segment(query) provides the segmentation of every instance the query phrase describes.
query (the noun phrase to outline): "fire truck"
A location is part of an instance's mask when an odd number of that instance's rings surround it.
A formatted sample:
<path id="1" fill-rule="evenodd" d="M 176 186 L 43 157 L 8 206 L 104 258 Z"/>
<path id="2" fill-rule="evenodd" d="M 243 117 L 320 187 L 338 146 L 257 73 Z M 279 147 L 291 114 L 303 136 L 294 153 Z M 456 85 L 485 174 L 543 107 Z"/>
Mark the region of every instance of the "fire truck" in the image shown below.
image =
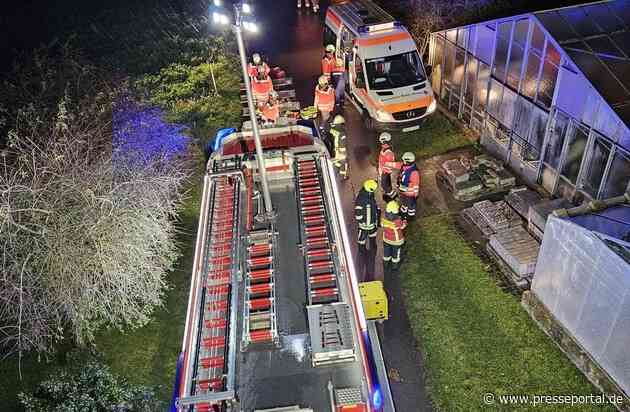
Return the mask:
<path id="1" fill-rule="evenodd" d="M 277 214 L 272 220 L 266 217 L 253 135 L 251 131 L 231 132 L 216 142 L 205 171 L 199 221 L 183 345 L 178 363 L 171 411 L 184 412 L 389 412 L 394 410 L 376 329 L 364 316 L 335 174 L 327 149 L 318 136 L 317 128 L 306 125 L 290 124 L 262 129 L 260 138 L 271 199 Z"/>
<path id="2" fill-rule="evenodd" d="M 376 4 L 369 0 L 336 1 L 327 9 L 324 33 L 324 43 L 336 45 L 337 57 L 344 60 L 349 78 L 346 84 L 350 99 L 362 115 L 367 128 L 409 131 L 418 129 L 426 117 L 435 111 L 437 106 L 427 74 L 430 68 L 425 69 L 413 38 L 404 26 Z"/>

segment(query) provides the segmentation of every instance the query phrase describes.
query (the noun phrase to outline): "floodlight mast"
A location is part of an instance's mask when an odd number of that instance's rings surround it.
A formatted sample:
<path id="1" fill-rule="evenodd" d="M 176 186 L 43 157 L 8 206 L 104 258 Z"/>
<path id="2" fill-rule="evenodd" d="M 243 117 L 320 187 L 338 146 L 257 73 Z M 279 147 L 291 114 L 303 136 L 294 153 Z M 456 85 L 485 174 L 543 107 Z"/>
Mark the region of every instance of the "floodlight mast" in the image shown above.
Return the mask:
<path id="1" fill-rule="evenodd" d="M 243 37 L 243 28 L 254 33 L 258 31 L 258 27 L 255 23 L 243 20 L 243 14 L 249 14 L 253 11 L 251 7 L 248 3 L 242 2 L 238 2 L 234 4 L 234 21 L 232 28 L 236 36 L 244 81 L 248 106 L 255 145 L 257 165 L 259 172 L 263 195 L 263 201 L 265 209 L 265 216 L 266 220 L 272 220 L 275 215 L 269 189 L 265 164 L 260 135 L 251 85 L 251 82 L 248 71 L 248 66 L 245 47 Z M 221 15 L 218 17 L 214 17 L 214 21 L 223 24 L 227 23 L 227 16 Z M 214 5 L 220 5 L 219 0 L 214 0 Z"/>

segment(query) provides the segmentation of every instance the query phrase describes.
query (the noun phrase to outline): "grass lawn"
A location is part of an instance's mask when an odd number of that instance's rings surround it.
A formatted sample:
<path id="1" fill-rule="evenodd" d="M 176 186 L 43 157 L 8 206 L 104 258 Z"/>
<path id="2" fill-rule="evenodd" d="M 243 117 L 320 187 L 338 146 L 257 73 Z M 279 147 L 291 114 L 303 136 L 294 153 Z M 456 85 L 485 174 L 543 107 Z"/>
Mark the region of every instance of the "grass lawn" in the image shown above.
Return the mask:
<path id="1" fill-rule="evenodd" d="M 401 271 L 401 281 L 409 317 L 416 338 L 421 343 L 427 369 L 429 389 L 433 403 L 438 411 L 515 410 L 539 410 L 541 406 L 515 405 L 490 407 L 483 403 L 483 395 L 488 392 L 498 395 L 515 394 L 586 395 L 598 392 L 565 356 L 533 322 L 521 307 L 517 298 L 501 291 L 488 275 L 488 269 L 455 228 L 454 217 L 442 214 L 423 218 L 407 230 L 407 242 L 415 247 L 406 249 L 407 257 Z M 562 408 L 558 405 L 550 405 L 542 410 L 577 410 L 581 411 L 608 410 L 591 405 Z"/>

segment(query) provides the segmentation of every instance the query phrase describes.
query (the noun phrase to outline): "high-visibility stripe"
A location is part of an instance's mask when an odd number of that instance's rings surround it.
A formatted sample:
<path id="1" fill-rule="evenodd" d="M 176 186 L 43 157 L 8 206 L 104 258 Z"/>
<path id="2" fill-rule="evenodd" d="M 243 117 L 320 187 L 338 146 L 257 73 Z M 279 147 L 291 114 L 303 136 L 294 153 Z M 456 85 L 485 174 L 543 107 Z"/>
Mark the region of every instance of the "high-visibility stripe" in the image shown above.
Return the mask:
<path id="1" fill-rule="evenodd" d="M 411 36 L 406 32 L 401 32 L 393 34 L 378 37 L 370 38 L 361 38 L 357 39 L 357 44 L 360 46 L 372 46 L 385 44 L 394 42 L 396 41 L 411 40 Z"/>
<path id="2" fill-rule="evenodd" d="M 394 113 L 404 111 L 411 110 L 424 107 L 428 107 L 431 103 L 433 101 L 433 97 L 429 95 L 430 96 L 424 96 L 419 99 L 407 102 L 390 104 L 382 106 L 384 110 L 390 113 Z"/>

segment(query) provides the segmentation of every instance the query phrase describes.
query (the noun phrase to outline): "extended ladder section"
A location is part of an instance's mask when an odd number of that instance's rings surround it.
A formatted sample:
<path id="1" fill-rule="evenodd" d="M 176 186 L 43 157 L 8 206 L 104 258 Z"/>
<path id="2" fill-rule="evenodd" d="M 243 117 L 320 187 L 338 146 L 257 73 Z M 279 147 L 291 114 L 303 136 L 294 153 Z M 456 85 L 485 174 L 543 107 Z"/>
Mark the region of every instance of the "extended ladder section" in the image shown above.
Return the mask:
<path id="1" fill-rule="evenodd" d="M 303 251 L 305 258 L 309 304 L 315 304 L 330 303 L 339 301 L 339 294 L 338 283 L 332 251 L 331 236 L 328 220 L 320 171 L 315 157 L 310 156 L 305 158 L 299 159 L 295 162 L 297 170 L 295 172 L 299 214 L 301 222 L 301 236 Z"/>
<path id="2" fill-rule="evenodd" d="M 211 205 L 205 262 L 205 276 L 203 283 L 201 303 L 203 308 L 203 312 L 198 331 L 195 370 L 193 378 L 194 389 L 189 399 L 182 399 L 180 404 L 188 405 L 193 412 L 224 411 L 225 401 L 234 401 L 234 390 L 227 384 L 235 379 L 231 377 L 235 372 L 234 357 L 229 349 L 232 339 L 230 335 L 235 328 L 234 305 L 238 291 L 238 286 L 235 282 L 235 274 L 239 269 L 239 259 L 238 252 L 240 222 L 239 218 L 241 181 L 238 174 L 219 174 L 215 177 L 209 176 L 212 181 Z"/>
<path id="3" fill-rule="evenodd" d="M 250 343 L 277 343 L 278 337 L 276 314 L 275 283 L 274 279 L 275 271 L 274 247 L 275 241 L 275 235 L 272 225 L 272 230 L 266 230 L 250 232 L 248 239 L 247 254 L 244 299 L 244 318 L 242 345 L 240 349 L 244 350 Z"/>

